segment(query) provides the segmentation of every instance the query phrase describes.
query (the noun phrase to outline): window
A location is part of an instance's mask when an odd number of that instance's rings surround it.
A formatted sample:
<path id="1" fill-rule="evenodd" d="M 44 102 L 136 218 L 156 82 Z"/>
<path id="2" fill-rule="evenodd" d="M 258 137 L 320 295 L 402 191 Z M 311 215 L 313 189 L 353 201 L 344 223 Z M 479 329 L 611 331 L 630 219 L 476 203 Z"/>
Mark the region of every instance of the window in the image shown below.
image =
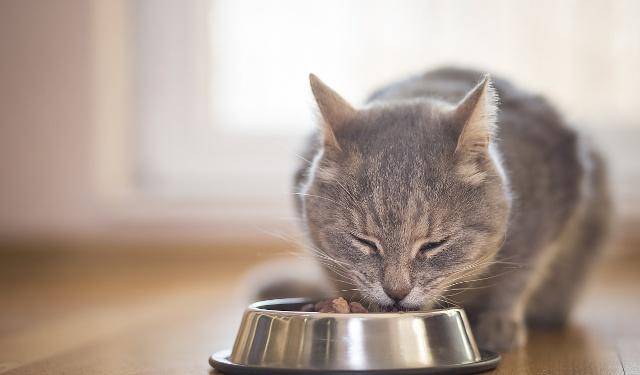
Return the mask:
<path id="1" fill-rule="evenodd" d="M 637 69 L 640 63 L 640 25 L 635 21 L 640 14 L 640 2 L 629 0 L 611 3 L 603 0 L 587 3 L 547 1 L 402 1 L 390 3 L 381 1 L 211 0 L 138 0 L 133 8 L 136 115 L 136 181 L 145 193 L 165 199 L 205 202 L 222 215 L 260 215 L 264 217 L 291 217 L 290 180 L 303 134 L 313 128 L 313 102 L 308 88 L 307 73 L 316 73 L 355 104 L 360 104 L 373 89 L 383 84 L 444 64 L 485 68 L 511 78 L 524 87 L 547 94 L 574 121 L 592 129 L 598 136 L 610 127 L 631 128 L 640 124 L 635 92 L 640 85 Z M 627 162 L 625 170 L 614 172 L 621 176 L 638 167 Z M 619 185 L 624 194 L 634 194 L 630 188 Z"/>

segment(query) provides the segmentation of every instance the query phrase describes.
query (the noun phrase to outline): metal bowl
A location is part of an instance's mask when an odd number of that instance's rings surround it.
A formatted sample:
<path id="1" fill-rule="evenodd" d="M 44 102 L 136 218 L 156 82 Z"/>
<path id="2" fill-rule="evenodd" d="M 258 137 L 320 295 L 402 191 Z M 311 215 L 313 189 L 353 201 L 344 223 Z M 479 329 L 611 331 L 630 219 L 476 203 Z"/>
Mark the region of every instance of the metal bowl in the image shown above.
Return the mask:
<path id="1" fill-rule="evenodd" d="M 347 314 L 304 312 L 297 311 L 303 305 L 312 301 L 305 299 L 282 299 L 254 303 L 246 309 L 232 350 L 214 353 L 209 361 L 214 368 L 228 374 L 295 374 L 299 373 L 346 374 L 369 373 L 401 374 L 468 373 L 488 370 L 496 367 L 500 359 L 499 354 L 478 349 L 463 309 L 451 309 L 415 312 Z"/>

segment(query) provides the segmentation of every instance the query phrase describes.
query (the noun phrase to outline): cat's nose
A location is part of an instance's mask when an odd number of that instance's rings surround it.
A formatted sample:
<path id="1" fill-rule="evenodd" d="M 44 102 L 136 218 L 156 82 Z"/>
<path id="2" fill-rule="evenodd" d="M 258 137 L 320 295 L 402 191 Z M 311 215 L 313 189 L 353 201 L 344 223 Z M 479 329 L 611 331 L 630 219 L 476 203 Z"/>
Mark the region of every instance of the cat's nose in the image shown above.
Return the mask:
<path id="1" fill-rule="evenodd" d="M 383 289 L 385 293 L 397 303 L 398 303 L 406 297 L 409 293 L 411 289 L 411 288 L 407 286 L 408 287 L 384 287 Z"/>

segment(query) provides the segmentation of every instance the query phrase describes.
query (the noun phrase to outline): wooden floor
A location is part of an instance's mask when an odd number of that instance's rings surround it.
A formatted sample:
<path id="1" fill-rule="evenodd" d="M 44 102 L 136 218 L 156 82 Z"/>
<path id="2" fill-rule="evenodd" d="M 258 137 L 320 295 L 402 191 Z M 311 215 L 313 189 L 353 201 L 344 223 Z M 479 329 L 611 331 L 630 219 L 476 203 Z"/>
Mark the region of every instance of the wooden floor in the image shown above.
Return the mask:
<path id="1" fill-rule="evenodd" d="M 249 259 L 220 258 L 200 253 L 196 255 L 142 256 L 80 255 L 73 253 L 54 256 L 22 253 L 18 255 L 4 254 L 0 256 L 0 374 L 210 374 L 207 357 L 211 352 L 230 347 L 242 310 L 242 302 L 236 296 L 243 273 L 261 257 Z M 616 261 L 607 261 L 594 273 L 571 327 L 563 331 L 533 332 L 527 347 L 505 355 L 495 374 L 640 374 L 640 259 L 631 252 Z"/>

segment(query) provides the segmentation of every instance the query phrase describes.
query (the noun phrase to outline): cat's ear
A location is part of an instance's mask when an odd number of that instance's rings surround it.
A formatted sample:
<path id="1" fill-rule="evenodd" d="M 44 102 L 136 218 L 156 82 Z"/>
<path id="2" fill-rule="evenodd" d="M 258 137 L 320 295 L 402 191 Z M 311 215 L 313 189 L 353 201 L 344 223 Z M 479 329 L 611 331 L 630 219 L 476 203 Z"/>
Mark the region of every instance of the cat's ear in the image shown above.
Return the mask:
<path id="1" fill-rule="evenodd" d="M 331 146 L 340 149 L 335 133 L 355 117 L 358 112 L 351 105 L 336 92 L 324 83 L 314 74 L 310 74 L 309 77 L 311 89 L 315 98 L 322 118 L 322 123 L 325 145 Z"/>
<path id="2" fill-rule="evenodd" d="M 495 131 L 496 125 L 497 103 L 498 99 L 495 90 L 492 85 L 490 77 L 487 74 L 460 102 L 456 107 L 456 117 L 463 119 L 464 124 L 458 138 L 456 149 L 455 153 L 478 153 L 486 151 Z"/>
<path id="3" fill-rule="evenodd" d="M 481 182 L 484 178 L 485 169 L 483 164 L 489 160 L 489 146 L 496 129 L 496 124 L 498 97 L 492 85 L 490 77 L 486 75 L 458 104 L 455 109 L 455 115 L 463 125 L 458 137 L 455 151 L 455 155 L 458 165 L 458 171 L 463 177 L 471 182 Z"/>

